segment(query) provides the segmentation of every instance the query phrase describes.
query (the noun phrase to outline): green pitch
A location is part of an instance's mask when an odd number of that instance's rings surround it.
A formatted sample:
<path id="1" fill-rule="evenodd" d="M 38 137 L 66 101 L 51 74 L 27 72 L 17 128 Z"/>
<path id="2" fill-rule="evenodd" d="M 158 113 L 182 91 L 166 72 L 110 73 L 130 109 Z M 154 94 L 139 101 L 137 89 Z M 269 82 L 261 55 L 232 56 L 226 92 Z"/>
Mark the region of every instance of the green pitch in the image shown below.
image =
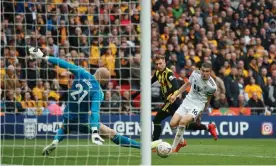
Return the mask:
<path id="1" fill-rule="evenodd" d="M 10 164 L 41 165 L 45 164 L 50 165 L 93 165 L 97 164 L 102 165 L 139 165 L 140 161 L 140 151 L 136 149 L 119 147 L 110 142 L 105 142 L 105 146 L 99 147 L 91 144 L 90 140 L 83 139 L 79 140 L 75 139 L 68 140 L 64 140 L 56 150 L 48 157 L 41 156 L 41 151 L 45 145 L 52 141 L 39 139 L 34 140 L 16 139 L 18 140 L 2 140 L 1 145 L 1 164 Z M 214 165 L 265 165 L 276 164 L 276 140 L 270 139 L 221 139 L 217 141 L 213 141 L 212 139 L 188 139 L 188 146 L 182 149 L 178 154 L 174 154 L 165 159 L 158 157 L 156 153 L 152 153 L 152 164 L 157 165 Z M 165 140 L 171 144 L 173 140 Z"/>

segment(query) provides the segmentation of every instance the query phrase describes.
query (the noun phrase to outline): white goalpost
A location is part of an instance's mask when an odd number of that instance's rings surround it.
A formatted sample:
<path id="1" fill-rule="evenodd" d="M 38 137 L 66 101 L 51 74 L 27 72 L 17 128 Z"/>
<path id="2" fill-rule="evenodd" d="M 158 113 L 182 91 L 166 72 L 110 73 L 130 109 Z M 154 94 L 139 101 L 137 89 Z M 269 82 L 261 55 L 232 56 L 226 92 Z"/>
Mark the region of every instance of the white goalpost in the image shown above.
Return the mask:
<path id="1" fill-rule="evenodd" d="M 142 146 L 141 151 L 141 164 L 144 165 L 151 165 L 151 148 L 150 150 L 151 137 L 151 93 L 150 89 L 151 85 L 151 1 L 147 0 L 141 0 L 141 8 L 142 6 L 141 15 L 141 52 L 142 56 L 141 67 L 141 91 L 142 96 L 141 105 L 141 120 L 140 120 L 142 128 L 141 137 Z"/>

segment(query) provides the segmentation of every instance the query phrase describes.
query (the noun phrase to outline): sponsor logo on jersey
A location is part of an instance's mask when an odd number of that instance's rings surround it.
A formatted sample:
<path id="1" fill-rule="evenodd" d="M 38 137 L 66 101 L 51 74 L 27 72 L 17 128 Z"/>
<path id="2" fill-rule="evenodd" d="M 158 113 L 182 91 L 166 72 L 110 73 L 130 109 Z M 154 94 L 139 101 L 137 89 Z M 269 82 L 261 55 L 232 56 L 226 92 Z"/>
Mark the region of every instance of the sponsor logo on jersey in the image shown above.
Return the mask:
<path id="1" fill-rule="evenodd" d="M 25 118 L 24 121 L 24 134 L 25 138 L 30 139 L 32 139 L 36 137 L 37 133 L 37 119 L 31 118 Z"/>

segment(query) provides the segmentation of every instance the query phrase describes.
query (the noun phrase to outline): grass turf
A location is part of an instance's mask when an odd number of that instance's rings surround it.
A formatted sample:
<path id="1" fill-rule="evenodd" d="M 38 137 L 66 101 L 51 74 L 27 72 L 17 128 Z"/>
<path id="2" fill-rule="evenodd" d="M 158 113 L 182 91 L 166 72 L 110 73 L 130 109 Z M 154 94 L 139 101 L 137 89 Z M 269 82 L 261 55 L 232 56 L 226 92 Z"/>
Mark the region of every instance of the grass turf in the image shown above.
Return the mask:
<path id="1" fill-rule="evenodd" d="M 20 139 L 11 140 L 2 140 L 1 145 L 1 164 L 13 164 L 36 165 L 140 165 L 140 151 L 136 149 L 117 146 L 110 142 L 105 143 L 106 146 L 95 146 L 91 144 L 90 140 L 83 139 L 79 140 L 75 139 L 68 140 L 64 140 L 54 152 L 48 157 L 43 157 L 41 154 L 42 149 L 52 141 L 39 139 L 34 140 Z M 188 146 L 181 149 L 179 153 L 173 154 L 167 158 L 159 158 L 156 153 L 152 153 L 152 164 L 155 165 L 269 165 L 276 164 L 276 140 L 270 139 L 221 139 L 217 141 L 213 141 L 212 139 L 188 139 Z M 172 143 L 171 139 L 165 141 Z"/>

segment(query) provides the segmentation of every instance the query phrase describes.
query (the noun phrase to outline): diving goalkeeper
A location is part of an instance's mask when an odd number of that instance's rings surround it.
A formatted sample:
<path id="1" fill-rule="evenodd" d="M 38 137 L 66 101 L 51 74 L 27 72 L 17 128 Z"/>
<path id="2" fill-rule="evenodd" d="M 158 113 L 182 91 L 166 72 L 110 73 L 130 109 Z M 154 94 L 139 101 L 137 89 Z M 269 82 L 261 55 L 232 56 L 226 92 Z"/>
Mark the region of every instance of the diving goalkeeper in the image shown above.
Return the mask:
<path id="1" fill-rule="evenodd" d="M 101 86 L 105 84 L 109 81 L 110 75 L 109 71 L 105 68 L 101 68 L 97 69 L 94 75 L 92 75 L 84 69 L 78 66 L 69 63 L 59 58 L 52 57 L 48 56 L 44 56 L 40 49 L 34 48 L 33 47 L 29 49 L 30 54 L 35 58 L 43 59 L 53 64 L 65 69 L 69 70 L 74 76 L 74 80 L 71 89 L 69 89 L 68 102 L 64 110 L 63 119 L 63 125 L 57 132 L 52 143 L 44 148 L 42 152 L 43 155 L 48 155 L 57 147 L 58 143 L 62 141 L 65 136 L 73 131 L 78 131 L 82 133 L 87 133 L 91 134 L 91 138 L 93 143 L 98 145 L 102 145 L 104 141 L 100 135 L 104 136 L 111 139 L 114 143 L 123 146 L 127 147 L 140 148 L 140 143 L 127 137 L 118 134 L 112 129 L 99 122 L 99 118 L 100 106 L 102 99 L 103 101 L 104 95 Z M 162 140 L 157 140 L 159 141 L 152 142 L 152 148 L 155 148 Z"/>

